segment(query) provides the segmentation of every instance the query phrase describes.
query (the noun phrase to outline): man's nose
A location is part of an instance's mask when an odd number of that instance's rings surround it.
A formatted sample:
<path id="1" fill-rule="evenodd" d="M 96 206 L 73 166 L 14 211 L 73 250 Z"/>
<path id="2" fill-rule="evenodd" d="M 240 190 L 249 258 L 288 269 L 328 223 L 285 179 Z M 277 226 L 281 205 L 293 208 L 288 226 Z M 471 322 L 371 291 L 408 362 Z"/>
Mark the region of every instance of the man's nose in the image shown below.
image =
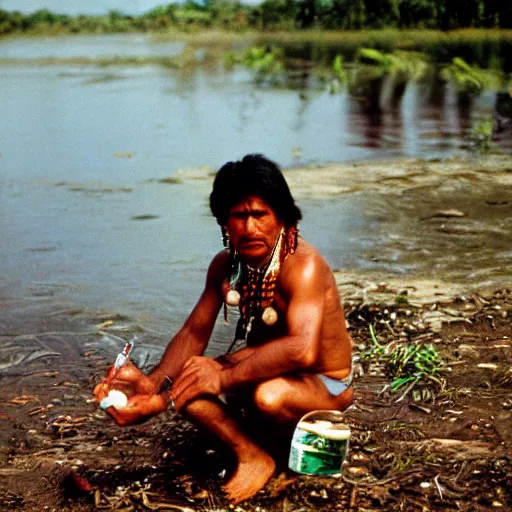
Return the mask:
<path id="1" fill-rule="evenodd" d="M 254 233 L 256 227 L 254 218 L 252 216 L 248 216 L 246 220 L 245 227 L 246 234 L 248 234 L 249 235 Z"/>

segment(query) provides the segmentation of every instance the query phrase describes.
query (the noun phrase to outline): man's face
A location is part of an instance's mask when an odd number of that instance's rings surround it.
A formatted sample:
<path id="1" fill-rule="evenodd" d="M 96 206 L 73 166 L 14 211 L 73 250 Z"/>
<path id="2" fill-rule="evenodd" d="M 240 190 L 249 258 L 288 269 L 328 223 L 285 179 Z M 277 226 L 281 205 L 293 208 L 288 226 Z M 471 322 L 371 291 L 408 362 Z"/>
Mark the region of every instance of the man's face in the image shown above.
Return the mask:
<path id="1" fill-rule="evenodd" d="M 249 196 L 232 207 L 229 213 L 226 227 L 231 243 L 244 262 L 253 267 L 259 267 L 269 258 L 275 245 L 280 232 L 283 227 L 283 223 L 279 221 L 271 207 L 263 200 L 256 196 Z"/>

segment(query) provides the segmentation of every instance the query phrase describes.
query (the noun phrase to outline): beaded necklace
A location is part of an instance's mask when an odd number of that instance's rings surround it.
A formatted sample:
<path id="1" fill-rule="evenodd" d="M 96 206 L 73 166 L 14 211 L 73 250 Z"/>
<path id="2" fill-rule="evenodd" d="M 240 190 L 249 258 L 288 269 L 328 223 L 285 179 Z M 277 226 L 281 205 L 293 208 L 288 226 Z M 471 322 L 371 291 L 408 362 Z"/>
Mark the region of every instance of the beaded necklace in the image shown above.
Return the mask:
<path id="1" fill-rule="evenodd" d="M 260 315 L 264 323 L 269 326 L 275 324 L 278 319 L 278 313 L 272 306 L 277 280 L 282 264 L 289 253 L 293 253 L 296 247 L 288 251 L 284 240 L 286 231 L 282 230 L 277 239 L 268 262 L 258 268 L 253 268 L 241 262 L 236 252 L 232 257 L 232 264 L 229 281 L 229 289 L 226 295 L 224 315 L 227 322 L 227 306 L 239 306 L 240 312 L 240 318 L 237 325 L 235 338 L 228 352 L 228 354 L 239 339 L 246 341 L 251 330 L 254 319 Z"/>

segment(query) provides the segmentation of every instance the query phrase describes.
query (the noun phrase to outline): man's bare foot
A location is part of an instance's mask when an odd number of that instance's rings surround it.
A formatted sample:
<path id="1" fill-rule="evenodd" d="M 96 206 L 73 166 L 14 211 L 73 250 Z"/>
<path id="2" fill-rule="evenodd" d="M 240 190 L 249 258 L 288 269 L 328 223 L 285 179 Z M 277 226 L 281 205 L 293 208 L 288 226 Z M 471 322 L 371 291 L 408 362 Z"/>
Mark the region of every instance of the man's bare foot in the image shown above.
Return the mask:
<path id="1" fill-rule="evenodd" d="M 244 456 L 244 461 L 240 460 L 237 469 L 232 477 L 226 484 L 224 488 L 228 498 L 234 505 L 251 497 L 264 487 L 267 482 L 272 476 L 275 470 L 275 462 L 264 450 L 259 450 L 252 454 L 251 458 Z"/>

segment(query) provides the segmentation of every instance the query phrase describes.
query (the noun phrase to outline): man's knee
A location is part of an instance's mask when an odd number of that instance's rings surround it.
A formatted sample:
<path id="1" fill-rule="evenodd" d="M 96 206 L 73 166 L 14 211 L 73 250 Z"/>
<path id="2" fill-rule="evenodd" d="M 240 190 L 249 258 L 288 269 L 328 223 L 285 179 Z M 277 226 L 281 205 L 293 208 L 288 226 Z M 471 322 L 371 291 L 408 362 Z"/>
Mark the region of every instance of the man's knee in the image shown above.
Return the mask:
<path id="1" fill-rule="evenodd" d="M 276 417 L 283 415 L 284 411 L 283 409 L 284 403 L 283 386 L 279 384 L 279 380 L 273 380 L 271 381 L 263 382 L 256 386 L 253 397 L 255 406 L 259 411 L 267 415 Z"/>

